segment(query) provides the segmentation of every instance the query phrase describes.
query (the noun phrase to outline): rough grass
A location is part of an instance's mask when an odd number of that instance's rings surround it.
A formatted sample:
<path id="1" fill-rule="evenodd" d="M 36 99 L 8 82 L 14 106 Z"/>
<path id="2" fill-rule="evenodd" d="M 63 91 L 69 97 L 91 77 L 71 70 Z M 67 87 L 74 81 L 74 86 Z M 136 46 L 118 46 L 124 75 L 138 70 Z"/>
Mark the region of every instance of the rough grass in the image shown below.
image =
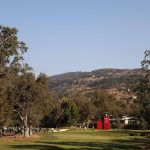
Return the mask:
<path id="1" fill-rule="evenodd" d="M 85 130 L 87 131 L 81 130 L 77 130 L 75 131 L 71 131 L 56 133 L 47 133 L 45 134 L 43 133 L 37 136 L 35 136 L 31 138 L 26 138 L 18 137 L 16 138 L 12 137 L 4 138 L 0 138 L 0 150 L 52 150 L 104 150 L 134 150 L 145 149 L 145 150 L 149 148 L 150 150 L 150 138 L 147 136 L 141 136 L 140 133 L 144 131 L 132 131 L 125 130 L 112 132 L 113 131 L 97 131 Z M 128 135 L 131 133 L 135 133 L 136 132 L 137 135 L 133 136 Z"/>

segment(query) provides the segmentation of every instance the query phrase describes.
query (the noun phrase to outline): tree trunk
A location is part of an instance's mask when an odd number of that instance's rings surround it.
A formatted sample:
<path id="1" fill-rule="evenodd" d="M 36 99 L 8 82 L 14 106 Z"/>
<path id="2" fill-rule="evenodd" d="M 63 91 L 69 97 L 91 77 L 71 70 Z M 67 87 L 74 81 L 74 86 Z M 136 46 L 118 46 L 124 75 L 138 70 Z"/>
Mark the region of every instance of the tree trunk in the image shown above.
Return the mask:
<path id="1" fill-rule="evenodd" d="M 24 137 L 29 137 L 29 130 L 28 123 L 28 119 L 27 114 L 24 118 L 23 123 L 24 121 Z"/>
<path id="2" fill-rule="evenodd" d="M 32 136 L 33 134 L 32 129 L 32 125 L 29 125 L 29 136 Z"/>

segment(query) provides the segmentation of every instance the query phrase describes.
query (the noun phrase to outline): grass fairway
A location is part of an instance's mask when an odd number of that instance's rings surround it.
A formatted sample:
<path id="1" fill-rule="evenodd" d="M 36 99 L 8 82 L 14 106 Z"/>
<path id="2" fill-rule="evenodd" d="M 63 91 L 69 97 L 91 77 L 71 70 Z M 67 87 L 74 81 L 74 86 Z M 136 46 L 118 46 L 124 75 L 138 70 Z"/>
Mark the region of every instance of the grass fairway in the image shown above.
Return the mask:
<path id="1" fill-rule="evenodd" d="M 145 136 L 140 136 L 140 131 L 135 133 L 138 135 L 130 136 L 128 131 L 122 131 L 113 133 L 112 131 L 100 131 L 82 130 L 80 131 L 67 131 L 65 132 L 40 134 L 31 138 L 22 138 L 18 137 L 16 138 L 10 137 L 0 138 L 0 150 L 52 150 L 99 150 L 103 149 L 108 150 L 120 150 L 118 149 L 125 150 L 123 149 L 130 150 L 137 150 L 141 149 L 146 150 L 144 149 L 149 150 L 148 147 L 150 148 L 150 141 L 149 137 Z"/>

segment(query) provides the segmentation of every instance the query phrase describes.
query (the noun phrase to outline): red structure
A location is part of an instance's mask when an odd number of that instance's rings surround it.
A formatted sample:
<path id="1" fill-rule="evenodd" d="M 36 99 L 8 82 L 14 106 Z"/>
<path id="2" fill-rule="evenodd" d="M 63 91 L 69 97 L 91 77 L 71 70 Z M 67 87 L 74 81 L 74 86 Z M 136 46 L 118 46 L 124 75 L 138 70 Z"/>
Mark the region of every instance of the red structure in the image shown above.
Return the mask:
<path id="1" fill-rule="evenodd" d="M 105 118 L 104 116 L 104 130 L 109 130 L 110 128 L 110 119 L 107 115 Z"/>
<path id="2" fill-rule="evenodd" d="M 99 120 L 96 122 L 97 126 L 98 131 L 99 130 L 104 129 L 105 130 L 109 130 L 110 128 L 110 120 L 109 116 L 105 115 L 106 116 L 102 117 L 102 120 Z"/>
<path id="3" fill-rule="evenodd" d="M 102 129 L 102 120 L 98 120 L 96 124 L 97 124 L 97 129 L 100 130 Z"/>

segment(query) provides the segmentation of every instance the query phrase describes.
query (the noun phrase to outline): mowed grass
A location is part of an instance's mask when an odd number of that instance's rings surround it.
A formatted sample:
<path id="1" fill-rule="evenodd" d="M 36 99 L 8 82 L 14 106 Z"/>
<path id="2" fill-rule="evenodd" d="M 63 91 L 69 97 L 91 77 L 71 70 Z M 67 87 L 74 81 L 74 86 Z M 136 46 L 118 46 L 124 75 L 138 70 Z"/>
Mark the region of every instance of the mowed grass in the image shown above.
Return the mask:
<path id="1" fill-rule="evenodd" d="M 70 131 L 54 133 L 44 133 L 36 135 L 31 138 L 27 138 L 17 137 L 18 138 L 10 137 L 0 138 L 0 150 L 52 150 L 103 150 L 101 149 L 108 150 L 141 150 L 139 149 L 145 150 L 149 150 L 150 148 L 150 138 L 147 136 L 141 136 L 140 133 L 142 131 L 136 131 L 136 135 L 132 136 L 129 135 L 129 133 L 135 133 L 135 131 L 117 131 L 114 133 L 111 131 L 100 131 L 94 130 L 96 131 L 86 130 L 87 131 L 81 130 L 78 130 L 74 131 Z"/>

